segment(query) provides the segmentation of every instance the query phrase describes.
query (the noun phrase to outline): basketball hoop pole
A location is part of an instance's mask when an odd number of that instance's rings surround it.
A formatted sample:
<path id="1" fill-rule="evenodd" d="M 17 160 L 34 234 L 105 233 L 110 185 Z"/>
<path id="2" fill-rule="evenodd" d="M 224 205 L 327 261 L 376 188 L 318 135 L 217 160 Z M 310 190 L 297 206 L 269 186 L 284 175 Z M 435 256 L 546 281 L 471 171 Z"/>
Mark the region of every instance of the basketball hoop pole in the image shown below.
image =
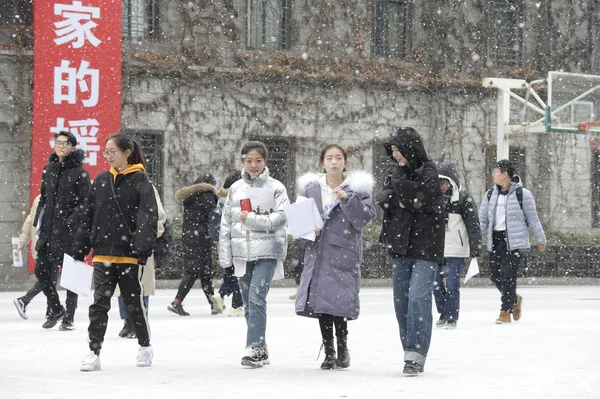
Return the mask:
<path id="1" fill-rule="evenodd" d="M 509 139 L 506 133 L 506 128 L 510 122 L 510 96 L 508 92 L 512 89 L 522 89 L 528 86 L 527 85 L 526 81 L 521 79 L 489 78 L 484 78 L 482 82 L 482 87 L 493 87 L 498 89 L 498 101 L 497 124 L 497 133 L 496 137 L 497 151 L 497 160 L 505 159 L 509 159 Z"/>

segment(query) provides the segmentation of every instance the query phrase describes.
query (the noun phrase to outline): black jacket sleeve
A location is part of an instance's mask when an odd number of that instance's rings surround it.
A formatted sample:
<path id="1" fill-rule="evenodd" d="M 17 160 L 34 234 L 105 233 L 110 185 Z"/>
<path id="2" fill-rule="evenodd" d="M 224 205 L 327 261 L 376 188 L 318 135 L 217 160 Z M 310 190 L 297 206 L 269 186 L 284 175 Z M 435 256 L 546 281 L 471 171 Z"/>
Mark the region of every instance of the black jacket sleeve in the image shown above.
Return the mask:
<path id="1" fill-rule="evenodd" d="M 427 213 L 438 212 L 442 195 L 436 170 L 431 170 L 426 164 L 423 167 L 413 173 L 414 179 L 409 179 L 406 175 L 406 168 L 402 167 L 396 168 L 392 175 L 392 184 L 394 191 L 398 196 L 400 201 L 405 207 L 409 211 L 415 212 L 419 211 Z"/>
<path id="2" fill-rule="evenodd" d="M 139 202 L 136 221 L 136 231 L 133 240 L 133 250 L 138 259 L 139 265 L 145 265 L 147 258 L 151 256 L 157 239 L 158 211 L 154 190 L 149 178 L 144 174 L 143 179 L 138 186 Z"/>
<path id="3" fill-rule="evenodd" d="M 470 257 L 477 257 L 480 255 L 481 241 L 481 233 L 478 214 L 478 208 L 473 198 L 469 195 L 465 194 L 461 202 L 461 215 L 467 231 L 470 249 Z"/>
<path id="4" fill-rule="evenodd" d="M 89 189 L 81 208 L 77 213 L 77 220 L 78 226 L 76 231 L 74 245 L 73 243 L 72 256 L 76 259 L 82 261 L 91 249 L 91 242 L 90 235 L 93 222 L 97 185 L 98 180 L 95 180 Z"/>

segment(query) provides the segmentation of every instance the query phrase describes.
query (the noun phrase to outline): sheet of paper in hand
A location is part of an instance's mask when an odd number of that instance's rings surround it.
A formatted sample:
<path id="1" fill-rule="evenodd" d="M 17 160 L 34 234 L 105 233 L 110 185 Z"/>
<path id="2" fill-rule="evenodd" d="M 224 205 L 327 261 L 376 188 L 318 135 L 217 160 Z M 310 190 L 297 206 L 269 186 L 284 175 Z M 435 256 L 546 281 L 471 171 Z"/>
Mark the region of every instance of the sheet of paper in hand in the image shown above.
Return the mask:
<path id="1" fill-rule="evenodd" d="M 12 248 L 13 266 L 16 267 L 21 267 L 23 266 L 23 262 L 22 251 L 23 250 L 19 249 L 20 245 L 20 241 L 18 237 L 12 237 L 11 244 L 12 242 Z"/>
<path id="2" fill-rule="evenodd" d="M 76 260 L 65 253 L 63 260 L 62 271 L 60 283 L 60 286 L 73 292 L 79 295 L 90 296 L 92 276 L 94 268 L 82 262 Z"/>
<path id="3" fill-rule="evenodd" d="M 252 187 L 248 187 L 246 190 L 245 197 L 250 200 L 252 210 L 256 215 L 261 216 L 267 216 L 274 212 L 275 203 L 274 198 L 275 194 L 275 190 L 270 188 Z M 257 230 L 252 227 L 246 224 L 243 224 L 243 230 Z"/>

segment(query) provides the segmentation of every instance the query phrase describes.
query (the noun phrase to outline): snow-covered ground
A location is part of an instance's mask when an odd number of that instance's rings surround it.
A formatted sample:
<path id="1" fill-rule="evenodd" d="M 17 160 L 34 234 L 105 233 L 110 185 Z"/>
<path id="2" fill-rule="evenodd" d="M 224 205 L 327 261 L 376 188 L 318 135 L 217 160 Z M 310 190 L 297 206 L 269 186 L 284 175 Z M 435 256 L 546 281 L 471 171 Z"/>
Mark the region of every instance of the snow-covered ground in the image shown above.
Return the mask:
<path id="1" fill-rule="evenodd" d="M 317 360 L 320 344 L 318 321 L 296 316 L 288 296 L 294 290 L 290 288 L 273 288 L 269 294 L 267 338 L 270 350 L 271 365 L 258 369 L 246 369 L 239 366 L 245 340 L 245 323 L 243 318 L 230 318 L 225 315 L 211 316 L 209 307 L 200 290 L 193 290 L 184 305 L 193 316 L 180 317 L 167 311 L 166 307 L 175 295 L 175 290 L 160 290 L 149 300 L 154 362 L 151 368 L 137 368 L 135 364 L 138 348 L 137 341 L 119 338 L 117 334 L 122 325 L 114 301 L 103 351 L 101 372 L 83 373 L 78 370 L 80 362 L 88 350 L 86 334 L 88 298 L 81 298 L 75 331 L 42 330 L 46 299 L 41 294 L 30 304 L 28 321 L 19 317 L 11 300 L 22 293 L 0 292 L 0 398 L 268 398 L 511 398 L 600 398 L 600 286 L 555 286 L 551 287 L 523 287 L 519 291 L 524 297 L 523 318 L 508 325 L 494 325 L 499 309 L 499 293 L 492 288 L 463 288 L 461 316 L 457 330 L 434 329 L 430 351 L 424 373 L 415 379 L 402 376 L 403 356 L 393 309 L 391 288 L 363 288 L 361 295 L 362 312 L 358 320 L 349 323 L 349 344 L 352 360 L 351 368 L 345 370 L 323 371 L 318 368 L 324 354 Z"/>

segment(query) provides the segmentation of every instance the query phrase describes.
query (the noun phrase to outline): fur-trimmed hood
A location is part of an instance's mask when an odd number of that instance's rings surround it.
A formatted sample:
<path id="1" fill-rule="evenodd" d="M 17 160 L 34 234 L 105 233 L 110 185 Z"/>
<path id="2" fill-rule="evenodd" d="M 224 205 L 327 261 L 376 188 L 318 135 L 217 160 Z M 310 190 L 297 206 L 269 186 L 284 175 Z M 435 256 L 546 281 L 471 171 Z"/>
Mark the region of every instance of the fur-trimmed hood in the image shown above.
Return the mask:
<path id="1" fill-rule="evenodd" d="M 343 176 L 344 180 L 340 187 L 347 187 L 355 192 L 364 193 L 371 195 L 374 185 L 374 179 L 371 173 L 363 171 L 357 171 L 355 172 L 344 172 Z M 298 191 L 299 195 L 305 195 L 307 187 L 314 182 L 315 184 L 319 184 L 319 178 L 325 175 L 325 173 L 314 173 L 310 172 L 302 175 L 297 181 Z"/>
<path id="2" fill-rule="evenodd" d="M 66 155 L 66 156 L 63 162 L 66 168 L 70 169 L 82 166 L 85 159 L 85 152 L 80 149 L 76 149 L 70 153 Z M 58 156 L 54 152 L 50 154 L 48 159 L 49 163 L 59 163 L 60 161 Z"/>
<path id="3" fill-rule="evenodd" d="M 200 183 L 189 186 L 185 187 L 176 191 L 175 196 L 176 200 L 180 202 L 184 201 L 193 195 L 202 193 L 203 192 L 215 192 L 216 188 L 215 186 L 207 183 Z"/>
<path id="4" fill-rule="evenodd" d="M 228 194 L 229 190 L 229 189 L 222 187 L 221 187 L 216 191 L 216 195 L 220 198 L 226 198 Z"/>

